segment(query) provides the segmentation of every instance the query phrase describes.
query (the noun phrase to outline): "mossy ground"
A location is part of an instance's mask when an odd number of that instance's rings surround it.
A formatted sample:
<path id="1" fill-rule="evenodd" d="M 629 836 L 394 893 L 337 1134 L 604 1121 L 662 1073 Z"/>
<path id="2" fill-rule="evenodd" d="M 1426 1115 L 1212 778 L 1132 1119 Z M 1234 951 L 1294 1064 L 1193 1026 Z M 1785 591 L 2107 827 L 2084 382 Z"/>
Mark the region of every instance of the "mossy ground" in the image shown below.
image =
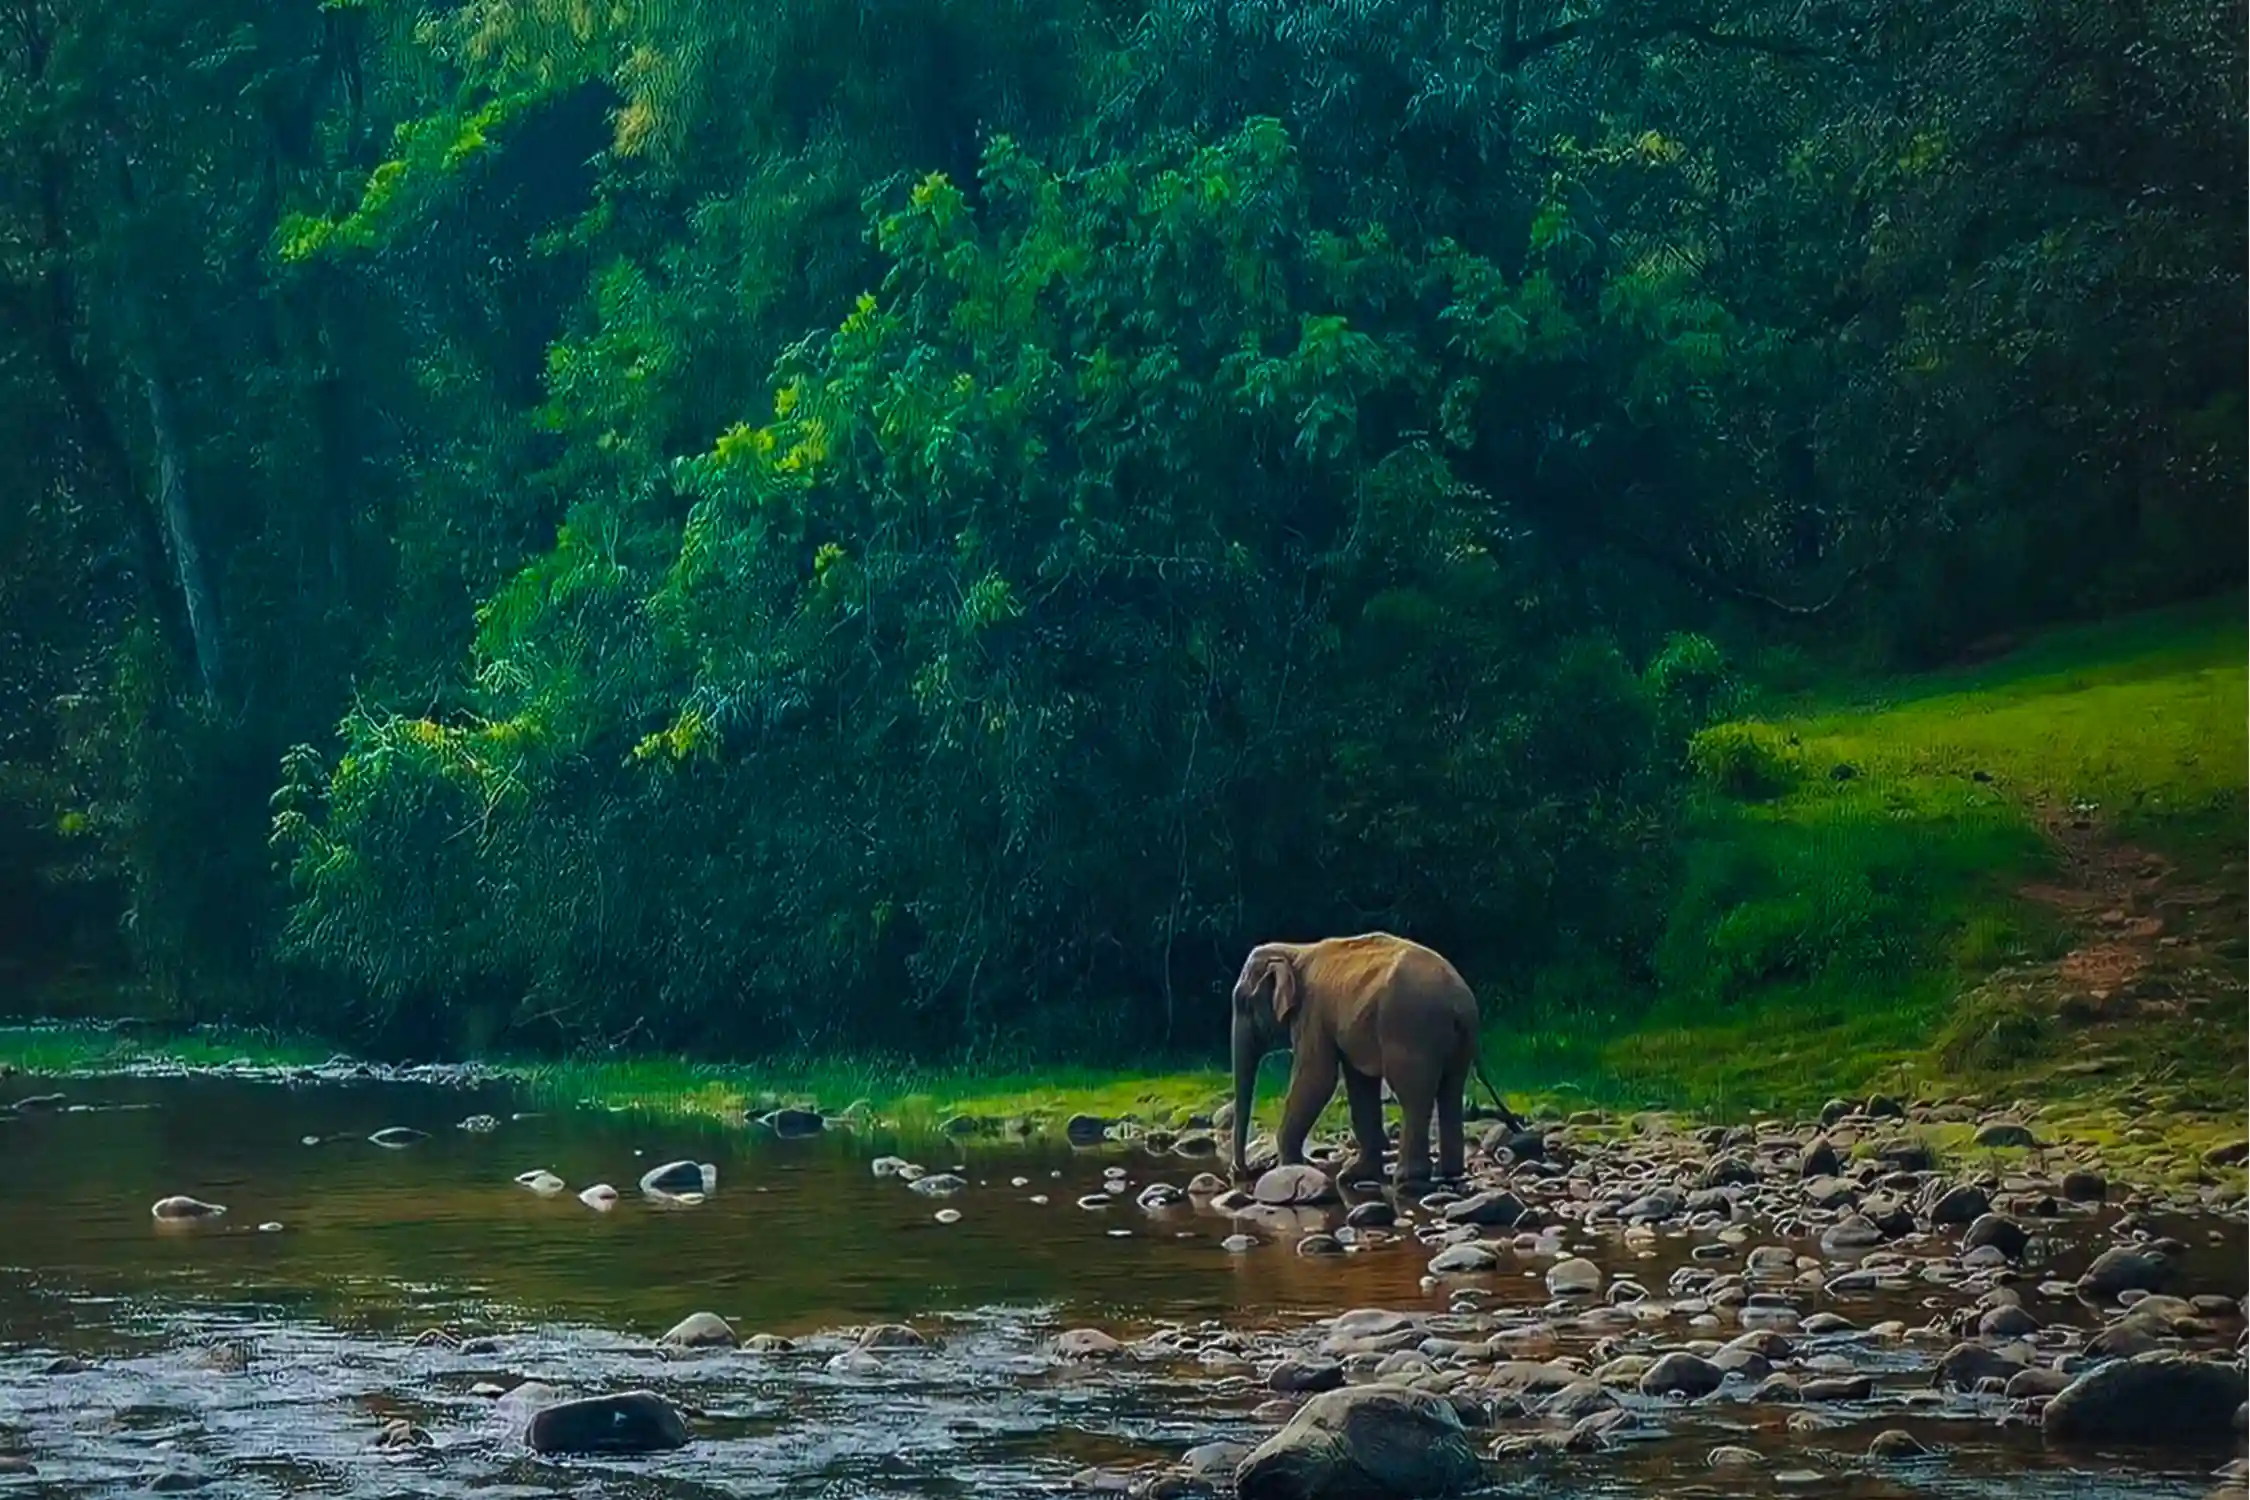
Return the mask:
<path id="1" fill-rule="evenodd" d="M 1518 1107 L 1664 1109 L 1716 1119 L 1812 1110 L 1835 1095 L 1964 1096 L 2037 1108 L 2048 1136 L 2163 1175 L 2190 1172 L 2204 1147 L 2242 1136 L 2247 1109 L 2244 908 L 2245 785 L 2250 773 L 2242 599 L 2057 634 L 1977 668 L 1778 701 L 1715 735 L 1699 762 L 1713 773 L 1684 841 L 1682 892 L 1659 955 L 1656 993 L 1622 1009 L 1636 1020 L 1536 1004 L 1534 1018 L 1495 1019 L 1486 1037 L 1486 1062 Z M 778 1101 L 815 1100 L 832 1109 L 861 1098 L 901 1125 L 933 1124 L 955 1113 L 1058 1121 L 1075 1112 L 1156 1120 L 1209 1109 L 1227 1095 L 1223 1069 L 1117 1071 L 949 1068 L 860 1060 L 731 1066 L 648 1060 L 521 1065 L 524 1083 L 549 1098 L 729 1119 Z M 208 1038 L 145 1044 L 90 1030 L 0 1032 L 0 1060 L 36 1073 L 96 1069 L 153 1052 L 191 1062 L 318 1060 L 328 1049 Z M 1260 1100 L 1272 1110 L 1284 1061 L 1270 1058 Z"/>

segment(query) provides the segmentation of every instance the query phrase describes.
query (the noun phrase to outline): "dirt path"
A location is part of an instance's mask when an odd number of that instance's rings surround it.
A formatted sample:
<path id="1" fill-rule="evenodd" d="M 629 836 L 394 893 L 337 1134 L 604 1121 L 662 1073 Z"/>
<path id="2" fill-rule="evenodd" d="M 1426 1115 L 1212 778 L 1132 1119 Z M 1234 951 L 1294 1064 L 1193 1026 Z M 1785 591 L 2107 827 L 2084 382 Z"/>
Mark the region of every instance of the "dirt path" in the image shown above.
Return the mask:
<path id="1" fill-rule="evenodd" d="M 2064 859 L 2058 880 L 2024 886 L 2022 895 L 2062 915 L 2073 931 L 2073 945 L 2058 961 L 2021 971 L 2029 995 L 2045 990 L 2059 1019 L 2076 1026 L 2185 1018 L 2202 1012 L 2242 1012 L 2245 999 L 2245 919 L 2250 911 L 2241 864 L 2229 865 L 2217 881 L 2191 881 L 2165 856 L 2112 836 L 2089 816 L 2051 812 L 2042 820 Z"/>

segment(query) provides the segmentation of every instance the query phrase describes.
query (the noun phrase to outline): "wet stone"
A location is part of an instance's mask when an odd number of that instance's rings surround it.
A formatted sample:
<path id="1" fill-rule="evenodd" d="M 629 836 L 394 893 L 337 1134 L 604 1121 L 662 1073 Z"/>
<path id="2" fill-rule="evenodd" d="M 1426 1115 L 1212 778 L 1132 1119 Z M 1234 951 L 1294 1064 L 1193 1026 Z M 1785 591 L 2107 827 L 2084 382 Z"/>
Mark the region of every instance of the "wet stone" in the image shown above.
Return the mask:
<path id="1" fill-rule="evenodd" d="M 1334 1194 L 1330 1178 L 1318 1168 L 1300 1165 L 1275 1166 L 1259 1177 L 1252 1190 L 1252 1197 L 1258 1202 L 1271 1205 L 1315 1205 L 1332 1201 Z"/>
<path id="2" fill-rule="evenodd" d="M 1944 1226 L 1971 1224 L 1992 1210 L 1990 1200 L 1984 1189 L 1972 1184 L 1962 1184 L 1947 1190 L 1931 1205 L 1930 1220 L 1932 1224 Z"/>
<path id="3" fill-rule="evenodd" d="M 1313 1394 L 1339 1388 L 1346 1382 L 1342 1365 L 1335 1360 L 1319 1359 L 1290 1359 L 1277 1366 L 1267 1377 L 1267 1388 L 1279 1394 Z"/>
<path id="4" fill-rule="evenodd" d="M 526 1442 L 535 1452 L 563 1454 L 629 1454 L 657 1452 L 686 1446 L 692 1440 L 684 1421 L 674 1406 L 655 1393 L 643 1390 L 559 1402 L 534 1411 L 526 1432 Z"/>
<path id="5" fill-rule="evenodd" d="M 2103 1251 L 2080 1277 L 2076 1287 L 2082 1295 L 2112 1298 L 2129 1291 L 2157 1291 L 2169 1286 L 2174 1278 L 2174 1270 L 2168 1258 L 2158 1253 L 2119 1246 Z"/>
<path id="6" fill-rule="evenodd" d="M 1675 1351 L 1660 1357 L 1640 1379 L 1639 1388 L 1643 1394 L 1653 1396 L 1679 1396 L 1693 1399 L 1717 1390 L 1724 1380 L 1724 1373 L 1707 1359 L 1684 1351 Z"/>
<path id="7" fill-rule="evenodd" d="M 663 1346 L 683 1349 L 732 1348 L 737 1346 L 738 1340 L 733 1328 L 722 1318 L 709 1312 L 698 1312 L 688 1316 L 665 1333 L 658 1342 Z"/>
<path id="8" fill-rule="evenodd" d="M 1523 1215 L 1524 1205 L 1511 1191 L 1496 1189 L 1448 1204 L 1443 1208 L 1443 1216 L 1450 1222 L 1484 1227 L 1501 1228 L 1513 1227 Z"/>
<path id="9" fill-rule="evenodd" d="M 1067 1331 L 1057 1337 L 1054 1347 L 1055 1354 L 1062 1359 L 1080 1361 L 1112 1359 L 1124 1351 L 1124 1345 L 1114 1337 L 1101 1330 L 1090 1328 L 1079 1328 Z"/>
<path id="10" fill-rule="evenodd" d="M 2065 1443 L 2112 1443 L 2223 1448 L 2234 1440 L 2236 1415 L 2246 1401 L 2245 1378 L 2240 1368 L 2168 1352 L 2154 1352 L 2097 1366 L 2053 1398 L 2044 1409 L 2042 1424 L 2049 1441 Z"/>
<path id="11" fill-rule="evenodd" d="M 1482 1478 L 1482 1468 L 1454 1406 L 1439 1396 L 1380 1384 L 1333 1391 L 1316 1396 L 1292 1416 L 1284 1428 L 1252 1452 L 1236 1471 L 1235 1484 L 1239 1500 L 1326 1500 L 1356 1494 L 1406 1497 L 1447 1495 L 1467 1488 Z"/>

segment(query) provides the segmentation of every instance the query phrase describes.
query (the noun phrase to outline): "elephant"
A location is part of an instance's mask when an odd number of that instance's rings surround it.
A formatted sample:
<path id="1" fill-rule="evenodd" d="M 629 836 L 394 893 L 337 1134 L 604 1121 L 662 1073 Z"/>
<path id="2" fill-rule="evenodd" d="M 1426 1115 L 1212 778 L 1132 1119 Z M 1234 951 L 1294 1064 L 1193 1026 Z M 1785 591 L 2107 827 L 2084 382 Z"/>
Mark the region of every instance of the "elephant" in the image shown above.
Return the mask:
<path id="1" fill-rule="evenodd" d="M 1402 1108 L 1403 1124 L 1398 1176 L 1400 1183 L 1430 1180 L 1429 1136 L 1434 1108 L 1439 1128 L 1438 1170 L 1449 1181 L 1463 1175 L 1465 1089 L 1473 1070 L 1512 1129 L 1525 1128 L 1485 1075 L 1478 1053 L 1479 1012 L 1473 993 L 1451 962 L 1429 948 L 1383 931 L 1302 943 L 1265 943 L 1252 948 L 1233 987 L 1231 1040 L 1234 1089 L 1230 1163 L 1238 1180 L 1246 1174 L 1246 1149 L 1258 1064 L 1286 1032 L 1293 1059 L 1278 1142 L 1281 1163 L 1301 1164 L 1306 1137 L 1343 1076 L 1359 1155 L 1346 1179 L 1381 1178 L 1385 1145 L 1381 1088 L 1387 1082 Z"/>

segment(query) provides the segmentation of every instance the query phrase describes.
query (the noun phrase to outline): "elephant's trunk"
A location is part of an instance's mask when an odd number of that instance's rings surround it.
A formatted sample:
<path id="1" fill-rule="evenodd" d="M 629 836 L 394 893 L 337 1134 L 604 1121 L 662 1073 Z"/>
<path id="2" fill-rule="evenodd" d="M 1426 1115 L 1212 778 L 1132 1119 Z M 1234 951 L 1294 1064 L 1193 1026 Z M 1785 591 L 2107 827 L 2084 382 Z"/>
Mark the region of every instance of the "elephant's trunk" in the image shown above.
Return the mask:
<path id="1" fill-rule="evenodd" d="M 1264 1052 L 1256 1025 L 1250 1016 L 1237 1012 L 1232 1025 L 1232 1063 L 1234 1075 L 1234 1098 L 1231 1124 L 1232 1166 L 1238 1174 L 1246 1170 L 1247 1144 L 1253 1108 L 1256 1076 Z"/>

